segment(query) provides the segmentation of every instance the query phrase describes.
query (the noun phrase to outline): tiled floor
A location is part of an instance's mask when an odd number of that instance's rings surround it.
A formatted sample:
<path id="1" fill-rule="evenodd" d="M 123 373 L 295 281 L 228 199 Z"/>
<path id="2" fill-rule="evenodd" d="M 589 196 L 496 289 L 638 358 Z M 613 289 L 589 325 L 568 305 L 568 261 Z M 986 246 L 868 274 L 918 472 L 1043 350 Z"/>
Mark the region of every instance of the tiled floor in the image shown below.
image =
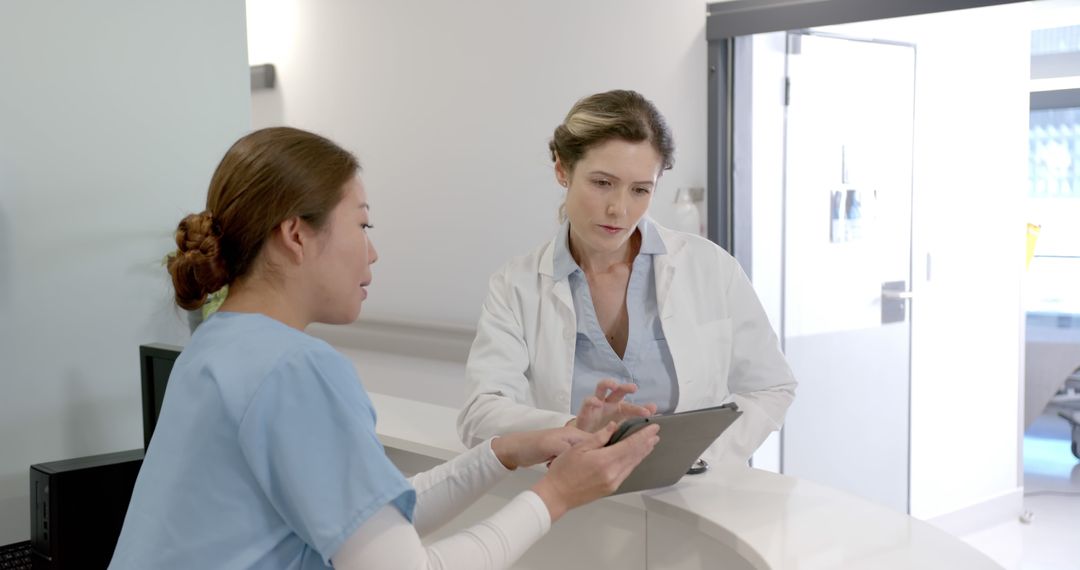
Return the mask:
<path id="1" fill-rule="evenodd" d="M 993 527 L 962 537 L 965 541 L 981 550 L 1009 570 L 1080 570 L 1080 461 L 1073 456 L 1070 449 L 1071 435 L 1069 424 L 1052 409 L 1041 415 L 1024 436 L 1025 508 L 1031 515 L 1031 523 L 1024 524 L 1018 520 Z"/>

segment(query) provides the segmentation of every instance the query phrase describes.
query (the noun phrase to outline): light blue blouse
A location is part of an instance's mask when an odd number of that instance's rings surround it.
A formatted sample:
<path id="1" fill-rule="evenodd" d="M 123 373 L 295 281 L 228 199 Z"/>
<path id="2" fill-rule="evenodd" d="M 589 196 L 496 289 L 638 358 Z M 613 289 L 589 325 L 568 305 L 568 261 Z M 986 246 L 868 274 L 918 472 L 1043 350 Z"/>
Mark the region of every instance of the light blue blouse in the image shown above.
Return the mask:
<path id="1" fill-rule="evenodd" d="M 415 503 L 415 491 L 387 457 L 375 433 L 375 411 L 350 362 L 324 342 L 267 317 L 255 314 L 217 313 L 199 327 L 173 367 L 159 420 L 139 475 L 110 569 L 251 568 L 297 569 L 326 568 L 344 541 L 376 511 L 391 502 L 411 521 Z"/>
<path id="2" fill-rule="evenodd" d="M 604 378 L 613 378 L 620 382 L 637 383 L 638 391 L 626 399 L 637 404 L 656 403 L 660 413 L 673 411 L 678 403 L 678 383 L 673 361 L 659 318 L 654 271 L 654 255 L 666 254 L 666 248 L 647 218 L 642 218 L 636 230 L 641 233 L 641 245 L 632 265 L 626 299 L 629 323 L 629 334 L 626 349 L 621 360 L 611 346 L 599 324 L 587 281 L 583 271 L 574 260 L 569 249 L 569 224 L 564 224 L 556 244 L 553 260 L 555 280 L 568 279 L 577 320 L 577 335 L 571 396 L 571 412 L 576 413 L 585 399 L 594 394 L 597 382 Z"/>

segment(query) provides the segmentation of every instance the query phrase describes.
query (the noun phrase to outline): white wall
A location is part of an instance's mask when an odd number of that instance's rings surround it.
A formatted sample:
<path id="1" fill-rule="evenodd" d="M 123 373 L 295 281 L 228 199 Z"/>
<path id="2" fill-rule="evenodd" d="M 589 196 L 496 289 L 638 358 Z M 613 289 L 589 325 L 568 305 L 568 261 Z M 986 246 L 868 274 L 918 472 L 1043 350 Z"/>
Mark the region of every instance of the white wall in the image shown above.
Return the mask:
<path id="1" fill-rule="evenodd" d="M 0 69 L 4 70 L 0 98 L 0 454 L 0 545 L 29 538 L 28 467 L 34 463 L 142 447 L 142 433 L 137 346 L 147 342 L 184 342 L 186 325 L 171 305 L 170 286 L 160 260 L 172 249 L 171 234 L 182 215 L 203 208 L 209 175 L 227 146 L 249 128 L 249 93 L 243 5 L 240 1 L 201 0 L 167 4 L 104 0 L 95 2 L 15 0 L 0 5 Z"/>
<path id="2" fill-rule="evenodd" d="M 911 513 L 920 518 L 936 517 L 1016 492 L 1019 486 L 1019 393 L 1023 339 L 1020 300 L 1025 238 L 1024 201 L 1026 195 L 1029 52 L 1028 4 L 1020 4 L 829 28 L 840 33 L 917 43 L 913 263 L 912 360 L 910 465 Z"/>
<path id="3" fill-rule="evenodd" d="M 912 512 L 926 519 L 1013 491 L 1022 483 L 1018 479 L 1020 454 L 1019 405 L 1023 335 L 1020 283 L 1024 265 L 1026 230 L 1023 214 L 1027 188 L 1028 124 L 1029 30 L 1022 24 L 1025 5 L 984 10 L 976 25 L 961 13 L 939 22 L 943 30 L 964 30 L 965 42 L 957 42 L 941 32 L 920 47 L 920 66 L 926 89 L 920 93 L 922 138 L 917 147 L 916 215 L 927 219 L 936 230 L 915 243 L 915 273 L 925 279 L 914 319 L 912 410 Z M 929 276 L 922 264 L 930 257 Z"/>
<path id="4" fill-rule="evenodd" d="M 546 146 L 552 132 L 578 97 L 613 88 L 637 89 L 655 102 L 673 128 L 677 149 L 675 169 L 664 175 L 651 212 L 662 223 L 674 222 L 672 203 L 677 187 L 706 185 L 706 81 L 705 4 L 700 0 L 616 0 L 524 2 L 485 0 L 470 2 L 301 2 L 297 0 L 248 0 L 252 64 L 273 60 L 280 80 L 278 91 L 257 94 L 253 102 L 254 127 L 283 123 L 323 133 L 359 154 L 373 206 L 374 239 L 380 255 L 364 316 L 474 325 L 486 291 L 488 276 L 511 257 L 530 251 L 552 236 L 561 195 L 553 177 Z"/>

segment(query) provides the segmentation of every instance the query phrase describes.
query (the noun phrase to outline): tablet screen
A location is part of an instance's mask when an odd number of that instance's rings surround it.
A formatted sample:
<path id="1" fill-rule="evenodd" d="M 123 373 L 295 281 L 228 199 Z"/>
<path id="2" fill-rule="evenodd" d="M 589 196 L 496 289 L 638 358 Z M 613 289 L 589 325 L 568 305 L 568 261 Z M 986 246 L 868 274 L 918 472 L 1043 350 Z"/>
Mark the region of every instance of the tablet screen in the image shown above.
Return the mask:
<path id="1" fill-rule="evenodd" d="M 651 423 L 660 424 L 660 440 L 654 449 L 619 487 L 615 494 L 667 486 L 676 483 L 688 470 L 701 455 L 742 413 L 734 402 L 719 406 L 670 414 L 655 415 L 645 418 L 633 418 L 622 423 L 612 435 L 607 445 L 613 445 Z"/>

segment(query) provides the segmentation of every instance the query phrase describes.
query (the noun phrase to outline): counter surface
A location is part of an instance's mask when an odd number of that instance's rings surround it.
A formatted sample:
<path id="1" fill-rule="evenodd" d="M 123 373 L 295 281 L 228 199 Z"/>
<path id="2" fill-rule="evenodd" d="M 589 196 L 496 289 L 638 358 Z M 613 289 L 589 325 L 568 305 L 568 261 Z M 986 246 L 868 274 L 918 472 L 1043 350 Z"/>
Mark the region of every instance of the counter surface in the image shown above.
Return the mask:
<path id="1" fill-rule="evenodd" d="M 601 503 L 643 511 L 647 532 L 660 536 L 667 532 L 684 543 L 682 548 L 697 548 L 704 543 L 714 543 L 722 552 L 733 552 L 744 566 L 756 568 L 963 568 L 967 569 L 1000 568 L 990 558 L 958 539 L 929 524 L 842 491 L 801 479 L 741 466 L 725 466 L 712 468 L 704 475 L 685 477 L 673 487 L 605 499 Z M 465 450 L 456 433 L 456 408 L 373 392 L 370 393 L 378 415 L 377 435 L 389 450 L 398 450 L 439 461 L 446 461 Z M 410 359 L 403 357 L 396 367 L 383 355 L 379 357 L 381 375 L 392 369 L 408 371 Z M 649 553 L 647 567 L 682 568 L 690 565 L 659 560 L 664 557 Z M 445 370 L 448 381 L 461 381 L 462 366 L 447 362 Z M 364 352 L 347 351 L 364 377 Z M 430 380 L 439 365 L 424 360 L 423 370 Z M 694 529 L 700 536 L 685 538 L 687 528 Z M 403 372 L 394 382 L 406 381 L 407 372 Z M 658 539 L 648 537 L 650 547 Z M 718 562 L 715 554 L 707 560 Z"/>

